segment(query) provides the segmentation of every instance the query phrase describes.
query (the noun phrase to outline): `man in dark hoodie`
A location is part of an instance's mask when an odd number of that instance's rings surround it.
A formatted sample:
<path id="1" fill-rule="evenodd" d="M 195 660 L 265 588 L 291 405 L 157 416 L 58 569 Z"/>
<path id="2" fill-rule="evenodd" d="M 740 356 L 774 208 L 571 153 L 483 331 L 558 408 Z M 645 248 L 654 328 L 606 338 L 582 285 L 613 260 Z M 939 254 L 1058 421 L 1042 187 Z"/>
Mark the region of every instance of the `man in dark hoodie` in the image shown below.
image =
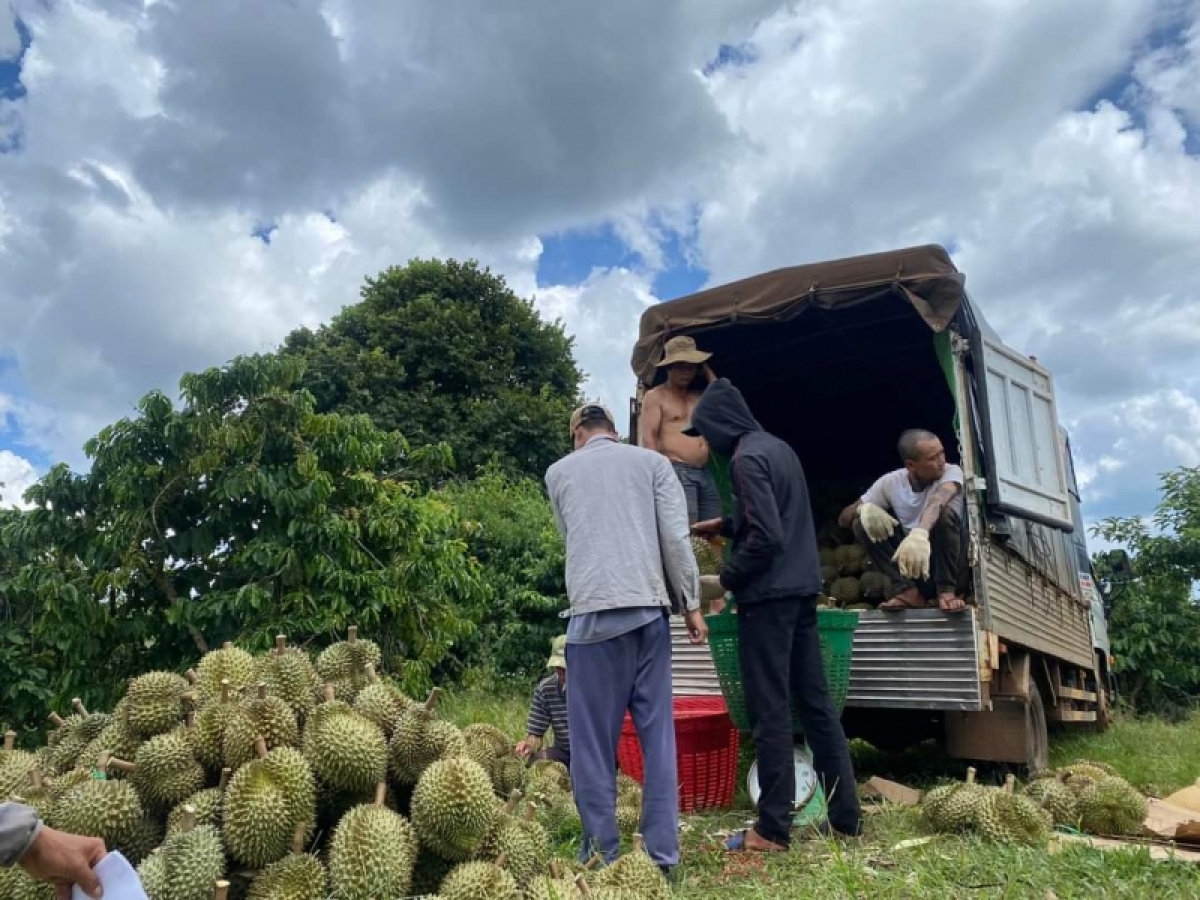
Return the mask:
<path id="1" fill-rule="evenodd" d="M 692 531 L 702 535 L 722 534 L 733 539 L 732 554 L 720 573 L 721 586 L 734 594 L 737 604 L 740 670 L 755 742 L 761 791 L 756 824 L 727 842 L 730 850 L 783 851 L 790 846 L 795 781 L 791 711 L 794 704 L 828 800 L 828 823 L 822 829 L 853 836 L 861 833 L 862 817 L 848 745 L 825 680 L 819 646 L 816 605 L 821 585 L 819 554 L 806 480 L 799 458 L 788 444 L 765 431 L 751 413 L 739 389 L 722 377 L 709 384 L 684 432 L 704 437 L 713 451 L 729 458 L 735 504 L 734 516 L 697 522 Z"/>

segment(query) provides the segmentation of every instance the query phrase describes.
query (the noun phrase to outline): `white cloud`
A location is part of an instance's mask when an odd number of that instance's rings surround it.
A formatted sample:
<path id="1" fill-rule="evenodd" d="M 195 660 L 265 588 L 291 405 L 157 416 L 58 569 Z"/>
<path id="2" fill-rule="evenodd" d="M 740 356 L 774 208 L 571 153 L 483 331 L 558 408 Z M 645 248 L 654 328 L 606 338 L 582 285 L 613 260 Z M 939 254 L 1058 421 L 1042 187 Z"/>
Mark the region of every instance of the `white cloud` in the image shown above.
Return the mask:
<path id="1" fill-rule="evenodd" d="M 38 476 L 33 464 L 8 450 L 0 450 L 0 507 L 5 509 L 13 507 L 24 508 L 28 506 L 22 498 L 25 491 L 34 484 Z"/>
<path id="2" fill-rule="evenodd" d="M 0 61 L 15 59 L 21 51 L 21 41 L 17 28 L 15 11 L 10 5 L 6 4 L 0 8 Z"/>

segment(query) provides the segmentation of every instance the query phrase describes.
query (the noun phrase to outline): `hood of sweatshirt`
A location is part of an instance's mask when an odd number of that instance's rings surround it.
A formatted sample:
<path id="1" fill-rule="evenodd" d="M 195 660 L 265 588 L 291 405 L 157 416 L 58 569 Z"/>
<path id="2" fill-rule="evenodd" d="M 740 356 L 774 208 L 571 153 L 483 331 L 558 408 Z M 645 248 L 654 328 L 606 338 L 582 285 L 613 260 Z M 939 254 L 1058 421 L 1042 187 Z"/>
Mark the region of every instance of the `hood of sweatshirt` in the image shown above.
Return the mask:
<path id="1" fill-rule="evenodd" d="M 726 457 L 732 454 L 740 438 L 747 433 L 763 429 L 752 414 L 740 390 L 725 378 L 719 378 L 708 385 L 694 411 L 690 423 L 684 430 L 684 434 L 703 437 L 714 451 Z"/>

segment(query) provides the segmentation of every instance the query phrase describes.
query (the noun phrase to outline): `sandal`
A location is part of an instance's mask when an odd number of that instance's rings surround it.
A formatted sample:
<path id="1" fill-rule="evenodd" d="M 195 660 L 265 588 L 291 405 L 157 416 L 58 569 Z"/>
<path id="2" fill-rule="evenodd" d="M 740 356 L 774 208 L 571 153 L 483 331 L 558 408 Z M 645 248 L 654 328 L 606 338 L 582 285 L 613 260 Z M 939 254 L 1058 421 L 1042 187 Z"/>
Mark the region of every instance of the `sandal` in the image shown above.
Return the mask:
<path id="1" fill-rule="evenodd" d="M 763 838 L 751 829 L 744 829 L 734 833 L 725 843 L 723 848 L 728 852 L 788 852 L 789 848 Z M 753 844 L 750 836 L 753 832 Z"/>
<path id="2" fill-rule="evenodd" d="M 928 605 L 918 592 L 913 600 L 911 595 L 906 592 L 896 595 L 877 608 L 883 611 L 899 611 L 909 609 L 918 609 L 927 608 Z"/>

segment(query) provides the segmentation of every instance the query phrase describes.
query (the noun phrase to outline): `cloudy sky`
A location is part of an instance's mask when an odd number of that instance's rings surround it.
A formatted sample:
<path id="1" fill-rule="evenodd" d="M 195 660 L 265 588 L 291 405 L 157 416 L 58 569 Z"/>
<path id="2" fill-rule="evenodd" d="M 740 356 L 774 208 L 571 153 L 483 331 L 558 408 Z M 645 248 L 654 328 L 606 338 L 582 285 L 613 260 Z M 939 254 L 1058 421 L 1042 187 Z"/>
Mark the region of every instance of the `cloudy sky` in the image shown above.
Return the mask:
<path id="1" fill-rule="evenodd" d="M 455 0 L 0 0 L 0 480 L 8 503 L 56 459 L 83 467 L 82 442 L 154 386 L 174 391 L 181 372 L 219 364 L 241 352 L 270 349 L 296 324 L 315 325 L 355 299 L 363 276 L 419 255 L 475 256 L 574 332 L 590 393 L 623 408 L 633 382 L 627 363 L 638 317 L 646 304 L 772 267 L 936 240 L 949 248 L 991 321 L 1010 343 L 1053 368 L 1085 483 L 1088 518 L 1149 511 L 1159 471 L 1200 458 L 1200 0 L 857 0 L 783 3 L 770 0 L 610 0 L 606 3 Z"/>

